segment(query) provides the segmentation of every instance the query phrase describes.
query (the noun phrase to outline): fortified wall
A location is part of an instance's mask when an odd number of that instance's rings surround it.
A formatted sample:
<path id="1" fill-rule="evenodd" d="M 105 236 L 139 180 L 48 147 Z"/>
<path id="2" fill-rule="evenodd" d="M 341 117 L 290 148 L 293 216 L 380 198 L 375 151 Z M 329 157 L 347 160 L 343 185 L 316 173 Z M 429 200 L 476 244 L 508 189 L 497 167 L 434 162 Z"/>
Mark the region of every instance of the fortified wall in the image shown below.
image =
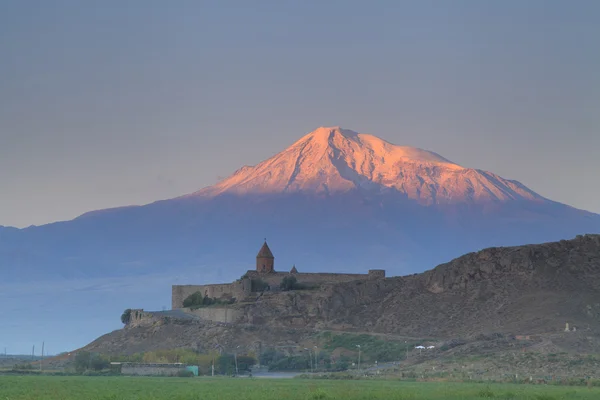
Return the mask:
<path id="1" fill-rule="evenodd" d="M 155 315 L 151 312 L 147 312 L 142 309 L 131 309 L 129 323 L 128 321 L 128 326 L 132 327 L 135 326 L 143 325 L 151 323 L 156 320 Z"/>
<path id="2" fill-rule="evenodd" d="M 274 272 L 265 274 L 250 270 L 244 275 L 251 279 L 259 279 L 274 288 L 279 286 L 283 278 L 289 276 L 294 276 L 298 283 L 306 284 L 308 285 L 312 284 L 316 285 L 328 283 L 340 283 L 359 280 L 381 279 L 385 278 L 385 270 L 369 270 L 367 274 L 324 273 L 313 273 L 283 272 Z"/>
<path id="3" fill-rule="evenodd" d="M 222 284 L 196 285 L 172 285 L 172 309 L 183 308 L 183 301 L 189 296 L 197 292 L 201 292 L 205 296 L 212 298 L 222 299 L 223 298 L 234 298 L 238 301 L 245 299 L 251 292 L 251 281 L 248 279 L 241 279 L 232 283 Z"/>
<path id="4" fill-rule="evenodd" d="M 222 284 L 196 285 L 172 285 L 172 309 L 184 308 L 183 301 L 189 296 L 197 292 L 209 297 L 219 299 L 234 299 L 238 302 L 246 299 L 252 295 L 254 282 L 260 281 L 267 284 L 275 292 L 284 278 L 290 276 L 295 276 L 297 283 L 316 286 L 328 283 L 339 283 L 360 280 L 373 280 L 385 278 L 385 270 L 375 269 L 369 270 L 367 274 L 321 273 L 299 273 L 295 266 L 288 272 L 278 272 L 274 270 L 274 256 L 265 241 L 256 258 L 256 269 L 247 271 L 242 278 L 232 283 Z M 219 319 L 225 319 L 229 322 L 237 317 L 229 316 L 223 316 L 219 315 Z"/>

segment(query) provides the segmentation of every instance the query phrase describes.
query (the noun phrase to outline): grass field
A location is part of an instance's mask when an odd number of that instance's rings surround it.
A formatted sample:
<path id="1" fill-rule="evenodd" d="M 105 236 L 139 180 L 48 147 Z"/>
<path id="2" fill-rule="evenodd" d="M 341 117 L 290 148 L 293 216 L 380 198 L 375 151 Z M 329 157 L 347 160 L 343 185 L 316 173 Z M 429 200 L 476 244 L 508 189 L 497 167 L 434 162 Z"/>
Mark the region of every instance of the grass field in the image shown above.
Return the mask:
<path id="1" fill-rule="evenodd" d="M 336 399 L 429 400 L 447 399 L 452 400 L 489 399 L 542 400 L 557 400 L 600 399 L 600 388 L 544 386 L 497 384 L 445 383 L 383 381 L 357 381 L 278 379 L 190 378 L 113 377 L 12 376 L 0 376 L 0 400 L 184 400 L 208 400 L 212 399 L 227 400 L 277 400 L 288 399 L 319 400 Z"/>

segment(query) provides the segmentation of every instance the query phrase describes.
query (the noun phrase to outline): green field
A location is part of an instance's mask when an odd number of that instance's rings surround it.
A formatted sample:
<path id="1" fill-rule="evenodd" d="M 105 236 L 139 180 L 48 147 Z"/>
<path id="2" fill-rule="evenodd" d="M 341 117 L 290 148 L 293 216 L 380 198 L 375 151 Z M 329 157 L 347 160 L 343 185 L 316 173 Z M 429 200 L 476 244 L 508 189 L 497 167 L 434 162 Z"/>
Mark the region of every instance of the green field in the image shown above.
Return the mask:
<path id="1" fill-rule="evenodd" d="M 379 380 L 359 381 L 284 379 L 208 378 L 94 377 L 32 376 L 0 376 L 0 400 L 101 400 L 182 400 L 186 399 L 203 400 L 215 399 L 222 400 L 232 399 L 237 400 L 273 400 L 292 399 L 315 400 L 338 399 L 427 400 L 448 399 L 452 400 L 489 399 L 565 400 L 590 399 L 600 399 L 600 388 L 496 384 L 405 382 Z"/>

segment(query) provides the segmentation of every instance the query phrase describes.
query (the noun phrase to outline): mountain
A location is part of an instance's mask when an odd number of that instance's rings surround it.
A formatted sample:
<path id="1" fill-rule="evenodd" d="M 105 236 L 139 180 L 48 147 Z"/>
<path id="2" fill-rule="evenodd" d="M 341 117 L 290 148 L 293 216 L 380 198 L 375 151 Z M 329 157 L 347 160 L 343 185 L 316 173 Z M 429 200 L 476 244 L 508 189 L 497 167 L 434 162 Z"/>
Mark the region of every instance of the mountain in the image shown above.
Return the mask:
<path id="1" fill-rule="evenodd" d="M 161 272 L 176 273 L 188 268 L 217 263 L 238 268 L 236 274 L 253 265 L 252 256 L 263 237 L 268 236 L 284 269 L 298 263 L 303 270 L 343 270 L 364 271 L 374 263 L 394 274 L 419 271 L 469 251 L 491 246 L 541 242 L 571 237 L 577 234 L 600 232 L 600 216 L 548 200 L 516 181 L 504 179 L 490 172 L 462 167 L 435 153 L 411 147 L 397 146 L 376 137 L 336 127 L 321 127 L 303 137 L 287 149 L 255 166 L 245 166 L 217 184 L 188 195 L 151 204 L 90 212 L 74 220 L 20 230 L 0 229 L 0 264 L 9 268 L 8 278 L 14 275 L 34 274 L 40 278 L 101 277 Z M 209 266 L 205 272 L 215 275 Z"/>
<path id="2" fill-rule="evenodd" d="M 159 308 L 169 304 L 170 284 L 226 282 L 239 277 L 254 266 L 254 258 L 265 236 L 275 254 L 275 270 L 289 270 L 295 263 L 300 271 L 363 272 L 371 268 L 386 268 L 388 276 L 419 272 L 466 253 L 488 247 L 555 241 L 586 233 L 600 233 L 600 216 L 546 199 L 518 182 L 505 179 L 489 172 L 463 167 L 433 152 L 410 147 L 397 146 L 373 136 L 333 127 L 318 129 L 303 137 L 287 149 L 255 166 L 245 166 L 217 184 L 187 195 L 146 205 L 89 212 L 73 220 L 23 229 L 0 228 L 0 266 L 4 293 L 18 306 L 2 311 L 9 314 L 36 305 L 36 312 L 47 316 L 59 309 L 76 313 L 100 300 L 106 306 L 94 318 L 112 318 L 126 307 Z M 39 299 L 28 295 L 33 280 Z M 47 301 L 58 289 L 62 294 Z"/>
<path id="3" fill-rule="evenodd" d="M 362 134 L 336 127 L 330 128 L 321 127 L 305 136 L 284 151 L 254 167 L 245 166 L 226 179 L 214 186 L 206 188 L 187 197 L 213 197 L 224 194 L 244 195 L 294 193 L 333 195 L 359 189 L 366 194 L 377 194 L 393 192 L 401 194 L 421 205 L 462 204 L 479 204 L 522 200 L 542 203 L 545 199 L 516 181 L 509 181 L 489 172 L 465 168 L 446 159 L 438 154 L 417 148 L 394 145 L 372 135 Z"/>

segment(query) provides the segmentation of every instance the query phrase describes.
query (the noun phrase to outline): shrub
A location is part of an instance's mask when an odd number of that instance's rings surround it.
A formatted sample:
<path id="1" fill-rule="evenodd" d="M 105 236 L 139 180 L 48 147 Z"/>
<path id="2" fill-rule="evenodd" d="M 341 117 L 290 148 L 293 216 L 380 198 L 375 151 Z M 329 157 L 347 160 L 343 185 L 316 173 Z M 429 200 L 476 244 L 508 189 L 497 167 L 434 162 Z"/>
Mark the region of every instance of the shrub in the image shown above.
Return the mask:
<path id="1" fill-rule="evenodd" d="M 204 298 L 203 294 L 199 291 L 197 291 L 184 299 L 183 304 L 184 307 L 190 307 L 198 305 L 203 305 Z"/>
<path id="2" fill-rule="evenodd" d="M 282 279 L 282 280 L 280 284 L 280 288 L 285 291 L 293 290 L 296 285 L 297 285 L 297 281 L 296 277 L 292 276 L 287 276 Z"/>
<path id="3" fill-rule="evenodd" d="M 202 295 L 199 291 L 192 294 L 185 299 L 184 298 L 183 305 L 184 307 L 195 308 L 199 308 L 213 305 L 226 304 L 233 304 L 236 300 L 235 298 L 225 299 L 217 299 Z"/>
<path id="4" fill-rule="evenodd" d="M 126 309 L 121 316 L 121 322 L 126 325 L 129 324 L 131 317 L 131 309 Z"/>
<path id="5" fill-rule="evenodd" d="M 239 371 L 246 371 L 250 370 L 251 367 L 256 364 L 256 359 L 253 357 L 245 355 L 240 356 L 239 354 L 237 357 L 238 367 Z"/>
<path id="6" fill-rule="evenodd" d="M 261 292 L 269 289 L 269 284 L 262 280 L 257 278 L 253 278 L 255 279 L 251 279 L 251 291 L 254 292 Z"/>
<path id="7" fill-rule="evenodd" d="M 88 371 L 100 371 L 109 368 L 110 364 L 105 358 L 100 355 L 84 351 L 76 353 L 75 360 L 75 368 L 76 372 L 81 373 Z"/>
<path id="8" fill-rule="evenodd" d="M 13 366 L 13 370 L 33 370 L 33 365 L 31 364 L 24 363 L 22 364 L 16 364 Z"/>
<path id="9" fill-rule="evenodd" d="M 269 365 L 269 370 L 276 371 L 291 371 L 306 370 L 310 368 L 310 362 L 308 356 L 301 355 L 292 356 L 286 357 L 275 362 Z"/>

